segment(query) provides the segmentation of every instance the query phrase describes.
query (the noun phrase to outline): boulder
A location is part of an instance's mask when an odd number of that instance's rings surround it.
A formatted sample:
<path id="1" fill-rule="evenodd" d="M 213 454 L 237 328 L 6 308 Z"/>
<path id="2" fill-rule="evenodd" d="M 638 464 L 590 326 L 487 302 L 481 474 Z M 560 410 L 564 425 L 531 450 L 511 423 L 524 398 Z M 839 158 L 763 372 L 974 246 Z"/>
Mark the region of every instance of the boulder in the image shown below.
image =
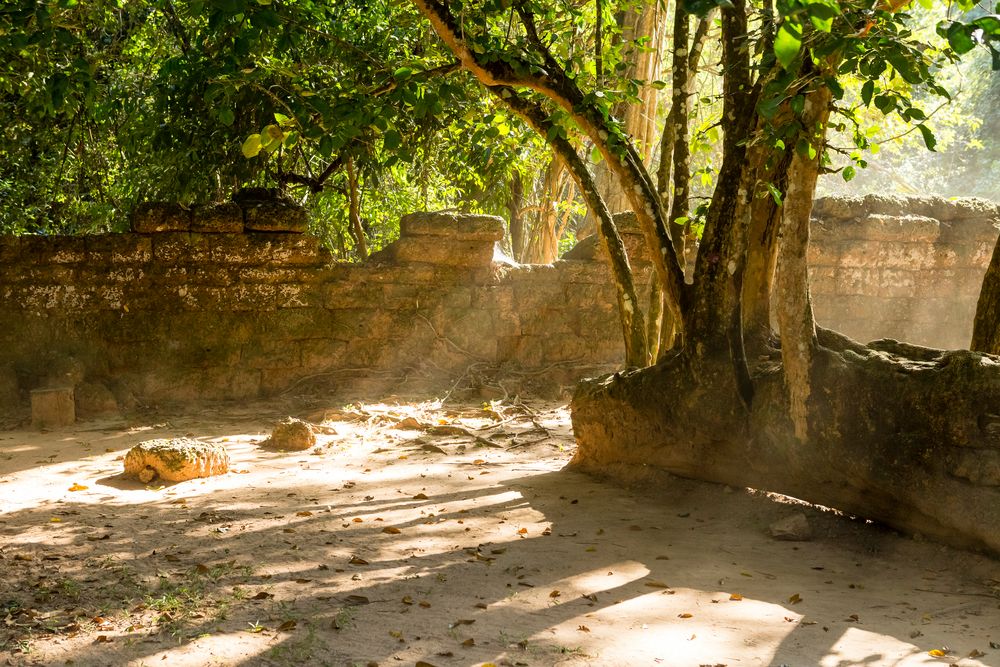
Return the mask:
<path id="1" fill-rule="evenodd" d="M 219 444 L 205 443 L 187 438 L 157 439 L 142 442 L 130 449 L 124 459 L 124 471 L 126 475 L 133 475 L 146 484 L 157 477 L 170 482 L 178 482 L 196 478 L 222 475 L 229 471 L 230 459 L 225 447 Z"/>
<path id="2" fill-rule="evenodd" d="M 804 513 L 798 512 L 772 523 L 769 528 L 769 533 L 774 539 L 788 541 L 807 541 L 811 539 L 812 535 L 812 530 L 807 518 Z"/>
<path id="3" fill-rule="evenodd" d="M 294 451 L 300 451 L 308 449 L 316 443 L 316 437 L 310 424 L 298 419 L 288 417 L 280 422 L 275 426 L 269 439 L 260 444 L 264 446 L 275 449 Z"/>

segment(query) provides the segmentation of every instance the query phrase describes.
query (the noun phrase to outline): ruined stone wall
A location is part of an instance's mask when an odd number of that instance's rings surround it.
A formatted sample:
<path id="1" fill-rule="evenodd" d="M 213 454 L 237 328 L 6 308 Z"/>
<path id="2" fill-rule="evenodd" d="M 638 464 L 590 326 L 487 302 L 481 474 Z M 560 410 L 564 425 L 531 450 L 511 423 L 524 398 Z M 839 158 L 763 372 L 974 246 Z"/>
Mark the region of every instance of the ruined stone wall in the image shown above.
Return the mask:
<path id="1" fill-rule="evenodd" d="M 121 405 L 135 396 L 144 401 L 239 398 L 271 395 L 312 385 L 335 388 L 362 381 L 372 390 L 403 390 L 427 379 L 442 387 L 459 374 L 509 368 L 526 377 L 545 368 L 544 380 L 569 384 L 588 369 L 614 367 L 624 354 L 608 271 L 600 258 L 521 267 L 492 262 L 495 243 L 503 234 L 502 221 L 493 217 L 420 214 L 403 218 L 400 240 L 364 264 L 335 263 L 314 237 L 297 233 L 183 231 L 187 218 L 149 211 L 137 229 L 170 231 L 79 237 L 11 237 L 0 239 L 0 370 L 6 369 L 7 387 L 16 381 L 23 405 L 26 390 L 50 384 L 109 387 Z M 206 229 L 233 229 L 220 223 Z"/>
<path id="2" fill-rule="evenodd" d="M 852 198 L 830 198 L 818 200 L 814 208 L 809 257 L 813 301 L 817 322 L 864 342 L 886 337 L 938 348 L 968 348 L 977 300 L 1000 228 L 1000 206 L 982 199 L 947 200 L 934 197 L 913 197 L 907 198 L 867 196 Z"/>
<path id="3" fill-rule="evenodd" d="M 449 386 L 459 376 L 469 385 L 494 372 L 559 388 L 586 374 L 615 368 L 624 355 L 610 275 L 597 244 L 586 240 L 554 265 L 518 266 L 494 260 L 494 244 L 502 235 L 502 221 L 492 217 L 418 213 L 402 220 L 400 240 L 363 264 L 335 263 L 314 237 L 290 231 L 304 228 L 301 218 L 289 209 L 243 206 L 191 212 L 175 207 L 145 208 L 130 234 L 77 237 L 0 237 L 0 406 L 25 400 L 27 390 L 46 385 L 70 385 L 93 407 L 144 401 L 247 398 L 314 389 L 389 391 Z M 978 291 L 997 233 L 997 206 L 982 201 L 863 199 L 819 201 L 810 254 L 817 320 L 861 340 L 894 337 L 934 346 L 967 346 Z M 644 245 L 632 218 L 621 219 L 624 240 L 635 258 Z M 651 270 L 641 259 L 633 262 L 644 294 Z"/>

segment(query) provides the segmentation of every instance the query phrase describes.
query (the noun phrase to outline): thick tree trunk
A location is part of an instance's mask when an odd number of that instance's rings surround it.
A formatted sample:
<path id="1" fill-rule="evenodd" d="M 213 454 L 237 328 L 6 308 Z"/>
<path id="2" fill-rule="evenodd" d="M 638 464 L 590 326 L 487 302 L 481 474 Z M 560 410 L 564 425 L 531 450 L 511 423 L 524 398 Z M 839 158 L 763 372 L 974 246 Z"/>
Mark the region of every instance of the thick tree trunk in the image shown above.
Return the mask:
<path id="1" fill-rule="evenodd" d="M 993 252 L 991 261 L 984 278 L 977 307 L 971 344 L 971 350 L 1000 355 L 1000 240 L 999 238 Z"/>
<path id="2" fill-rule="evenodd" d="M 789 418 L 782 366 L 774 359 L 755 368 L 756 399 L 749 413 L 739 409 L 727 372 L 730 362 L 727 355 L 697 360 L 679 354 L 656 366 L 579 386 L 571 406 L 578 447 L 573 464 L 590 472 L 629 479 L 651 466 L 684 477 L 777 492 L 883 522 L 908 533 L 925 535 L 957 546 L 1000 551 L 1000 361 L 977 353 L 938 351 L 886 341 L 868 348 L 835 333 L 820 330 L 812 367 L 810 406 L 814 419 L 807 443 L 798 439 Z M 719 385 L 706 384 L 707 378 L 723 379 Z"/>
<path id="3" fill-rule="evenodd" d="M 782 356 L 790 403 L 790 413 L 797 437 L 804 442 L 807 437 L 809 418 L 807 402 L 812 391 L 811 380 L 812 359 L 816 343 L 816 330 L 809 289 L 807 255 L 809 228 L 814 193 L 819 172 L 825 126 L 829 115 L 832 96 L 828 87 L 820 83 L 817 89 L 806 95 L 802 121 L 803 126 L 810 129 L 803 137 L 809 145 L 795 148 L 789 168 L 787 190 L 783 206 L 775 289 L 777 316 L 782 343 Z"/>
<path id="4" fill-rule="evenodd" d="M 566 171 L 562 162 L 557 158 L 553 158 L 546 168 L 541 188 L 540 200 L 535 217 L 536 221 L 529 236 L 522 261 L 526 263 L 551 263 L 557 258 L 559 240 L 564 232 L 568 219 L 567 214 L 559 216 L 558 203 L 572 199 L 574 193 L 571 183 L 568 192 L 564 193 L 566 189 Z"/>

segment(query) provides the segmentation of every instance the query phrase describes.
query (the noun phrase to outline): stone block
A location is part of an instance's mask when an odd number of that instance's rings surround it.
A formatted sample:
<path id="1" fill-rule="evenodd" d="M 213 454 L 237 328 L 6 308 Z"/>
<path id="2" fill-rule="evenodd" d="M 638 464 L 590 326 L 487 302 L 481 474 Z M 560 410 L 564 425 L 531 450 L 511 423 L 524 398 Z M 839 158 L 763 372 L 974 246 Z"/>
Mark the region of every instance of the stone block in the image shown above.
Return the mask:
<path id="1" fill-rule="evenodd" d="M 74 424 L 76 419 L 74 395 L 73 387 L 53 387 L 36 389 L 31 391 L 31 402 L 32 424 L 35 429 L 49 429 L 65 427 Z"/>
<path id="2" fill-rule="evenodd" d="M 75 387 L 74 396 L 76 413 L 83 418 L 114 414 L 118 413 L 118 403 L 113 393 L 103 383 L 83 382 Z"/>
<path id="3" fill-rule="evenodd" d="M 158 262 L 176 265 L 188 265 L 199 262 L 208 262 L 211 258 L 211 245 L 208 238 L 204 235 L 178 232 L 158 234 L 153 237 L 153 255 Z"/>
<path id="4" fill-rule="evenodd" d="M 238 234 L 243 232 L 244 224 L 242 210 L 238 204 L 230 202 L 200 205 L 193 208 L 190 229 L 195 232 L 217 234 Z"/>
<path id="5" fill-rule="evenodd" d="M 459 267 L 487 267 L 493 262 L 493 241 L 467 240 L 459 240 L 438 236 L 413 236 L 401 238 L 387 249 L 398 263 L 417 262 Z"/>
<path id="6" fill-rule="evenodd" d="M 308 227 L 307 212 L 299 206 L 282 201 L 243 202 L 244 224 L 247 231 L 266 232 L 304 233 Z"/>
<path id="7" fill-rule="evenodd" d="M 272 262 L 281 265 L 318 265 L 322 262 L 319 254 L 320 242 L 318 238 L 307 234 L 275 234 L 272 240 Z"/>
<path id="8" fill-rule="evenodd" d="M 187 231 L 191 228 L 191 211 L 179 204 L 160 202 L 149 202 L 138 205 L 132 212 L 130 216 L 131 228 L 133 232 L 145 234 L 152 233 Z"/>
<path id="9" fill-rule="evenodd" d="M 476 240 L 493 242 L 501 240 L 504 234 L 504 224 L 502 219 L 496 216 L 435 212 L 419 212 L 403 216 L 400 221 L 400 237 L 428 236 L 441 237 L 450 237 L 460 240 Z"/>

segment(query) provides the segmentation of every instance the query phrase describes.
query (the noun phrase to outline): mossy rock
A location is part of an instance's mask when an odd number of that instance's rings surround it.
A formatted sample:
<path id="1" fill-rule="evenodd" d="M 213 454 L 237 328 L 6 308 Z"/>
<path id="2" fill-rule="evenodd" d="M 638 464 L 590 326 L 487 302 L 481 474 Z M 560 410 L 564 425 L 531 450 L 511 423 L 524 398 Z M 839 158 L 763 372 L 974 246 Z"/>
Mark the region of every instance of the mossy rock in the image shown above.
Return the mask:
<path id="1" fill-rule="evenodd" d="M 229 469 L 230 461 L 228 453 L 222 445 L 202 442 L 186 438 L 176 439 L 156 439 L 143 442 L 135 446 L 126 454 L 124 462 L 125 475 L 136 475 L 140 481 L 147 483 L 158 477 L 168 482 L 177 482 L 191 479 L 226 474 Z"/>

